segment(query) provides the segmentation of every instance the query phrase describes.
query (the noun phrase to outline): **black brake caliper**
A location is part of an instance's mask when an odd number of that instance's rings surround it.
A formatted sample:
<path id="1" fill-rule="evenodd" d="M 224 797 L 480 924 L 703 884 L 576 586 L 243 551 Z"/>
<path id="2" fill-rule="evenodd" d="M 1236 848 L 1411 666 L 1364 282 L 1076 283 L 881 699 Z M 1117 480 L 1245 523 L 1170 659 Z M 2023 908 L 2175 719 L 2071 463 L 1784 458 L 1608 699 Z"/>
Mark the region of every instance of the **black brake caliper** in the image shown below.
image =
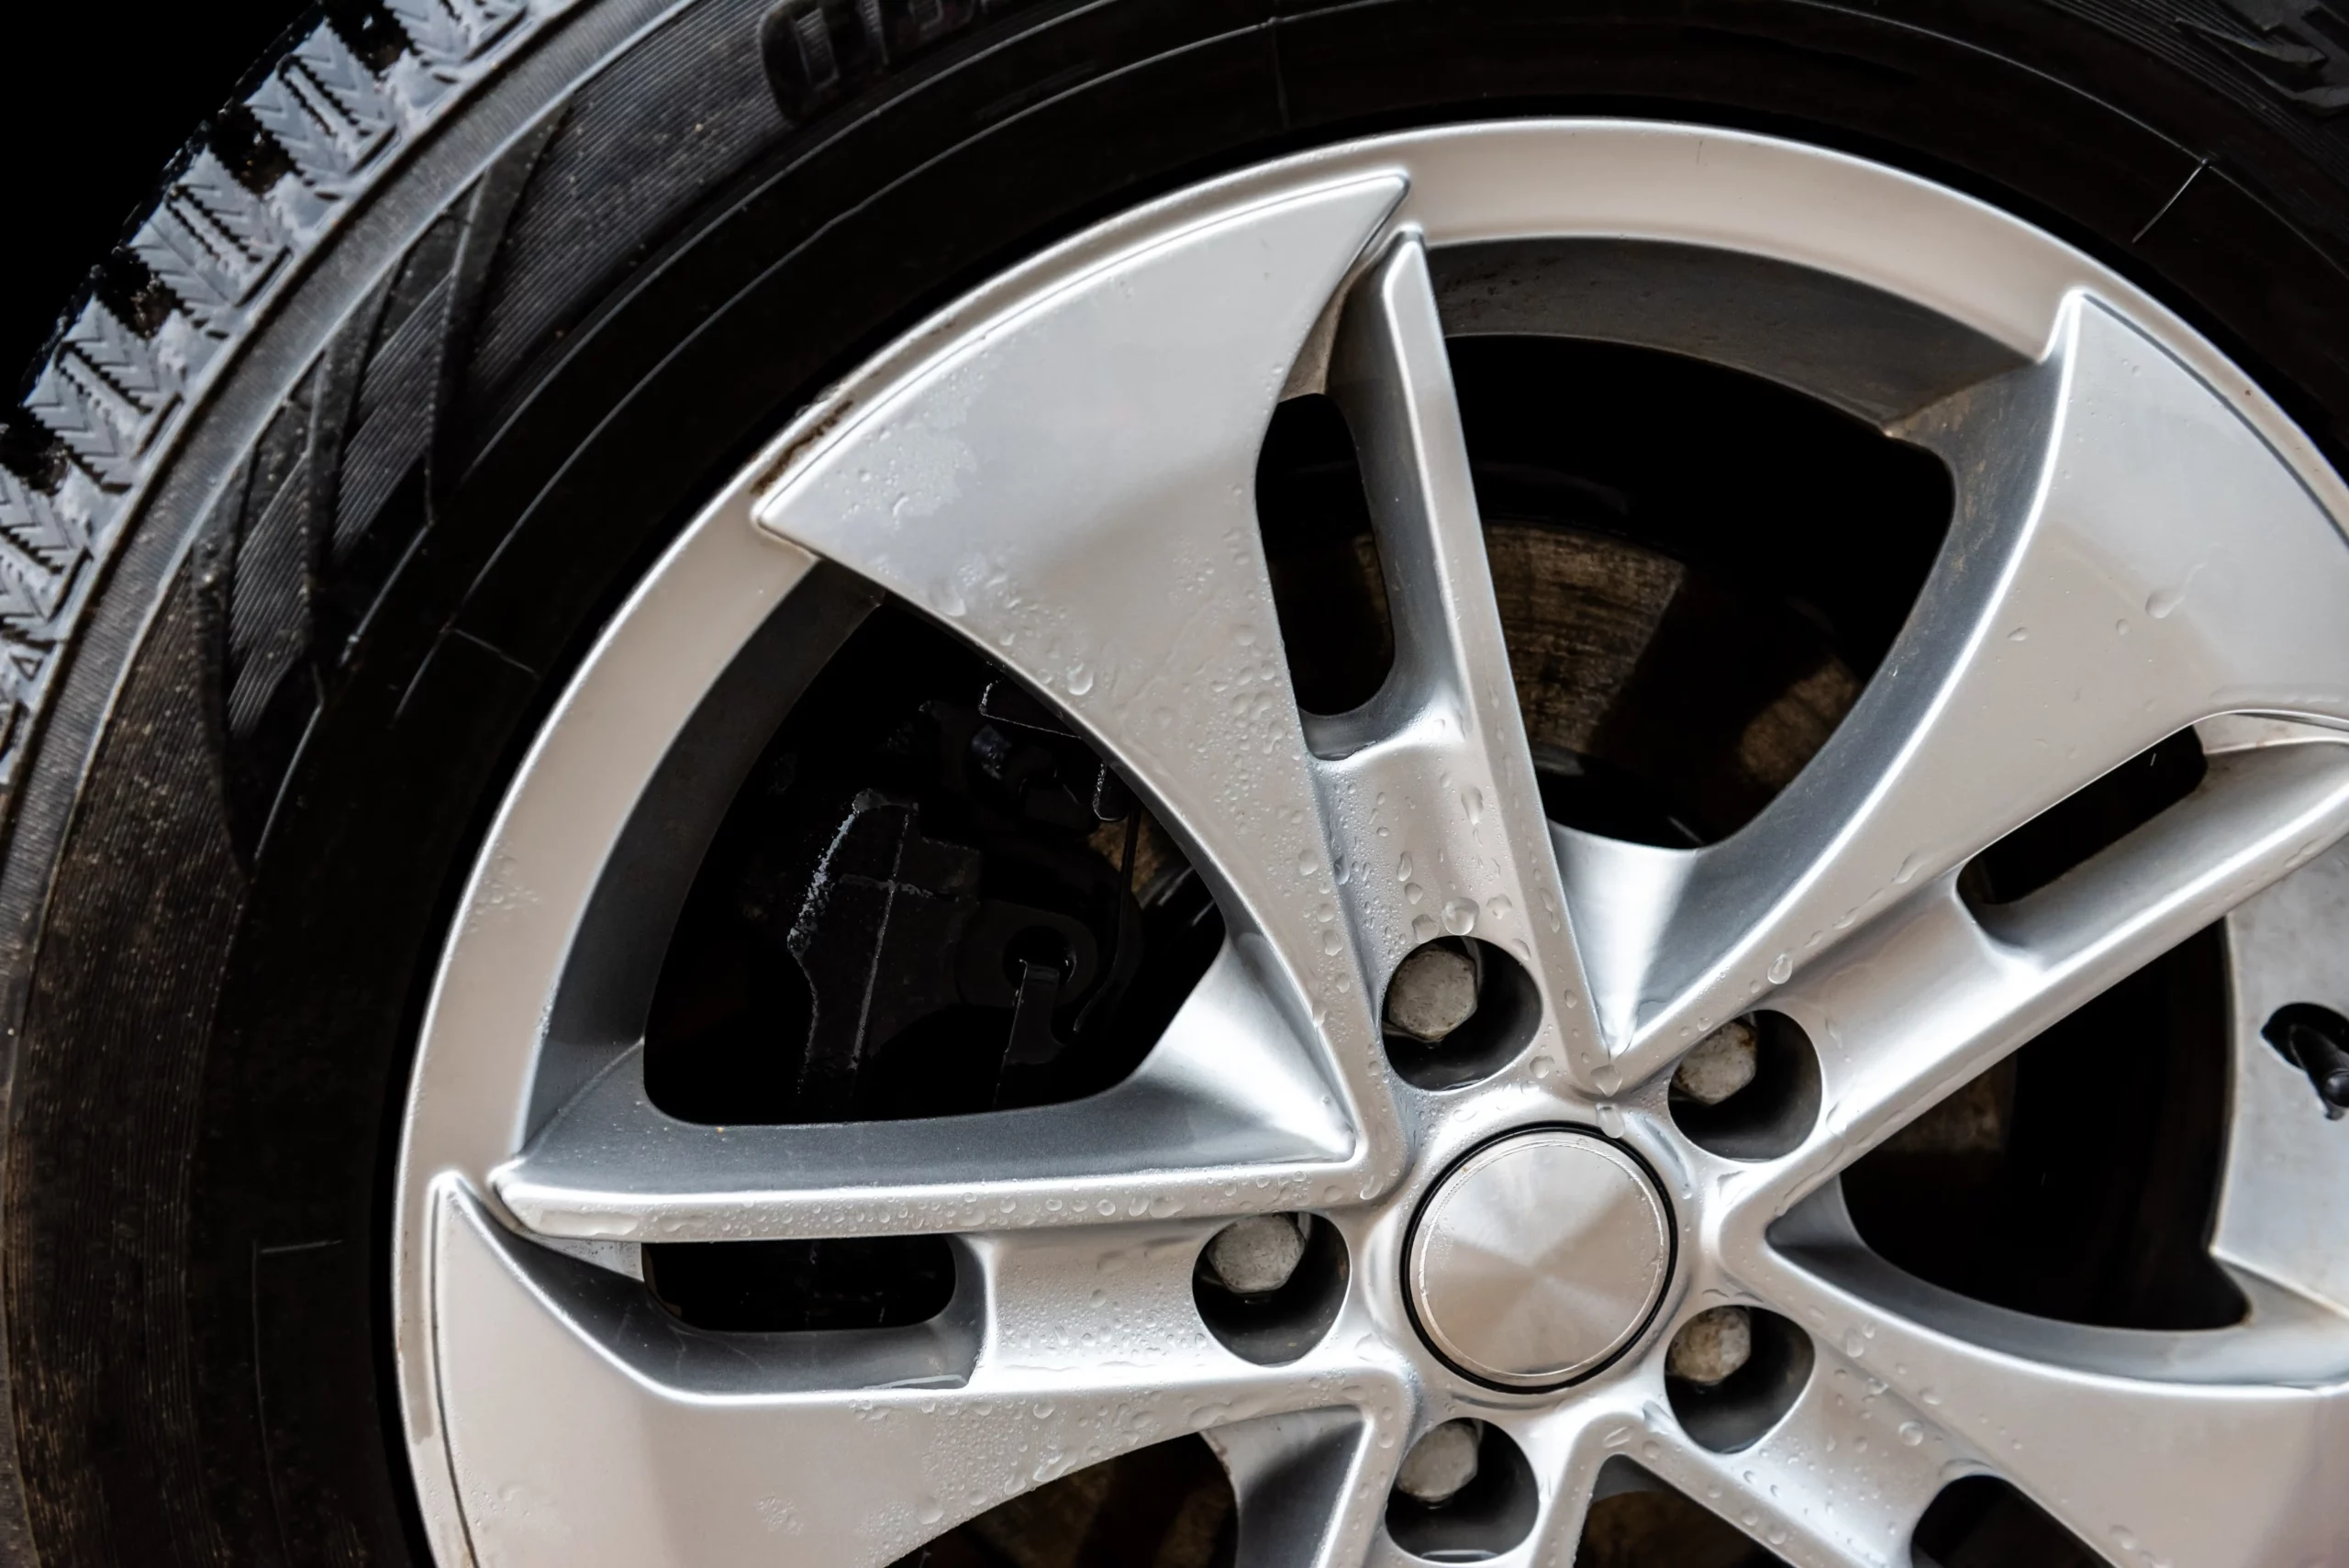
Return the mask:
<path id="1" fill-rule="evenodd" d="M 807 876 L 785 942 L 809 985 L 812 1013 L 795 1099 L 804 1119 L 829 1119 L 886 1110 L 902 1096 L 887 1080 L 893 1057 L 929 1057 L 952 1036 L 962 1059 L 947 1075 L 968 1094 L 985 1079 L 988 1104 L 1017 1102 L 1028 1071 L 1052 1068 L 1068 1049 L 1062 1029 L 1079 1029 L 1123 988 L 1136 958 L 1139 913 L 1126 883 L 1138 820 L 1133 801 L 1114 773 L 1042 706 L 1000 677 L 972 705 L 929 701 L 889 748 L 907 764 L 898 790 L 863 788 L 851 798 Z M 1105 825 L 1123 832 L 1121 864 L 1114 867 L 1093 847 Z M 934 1062 L 904 1061 L 894 1064 L 917 1073 Z"/>

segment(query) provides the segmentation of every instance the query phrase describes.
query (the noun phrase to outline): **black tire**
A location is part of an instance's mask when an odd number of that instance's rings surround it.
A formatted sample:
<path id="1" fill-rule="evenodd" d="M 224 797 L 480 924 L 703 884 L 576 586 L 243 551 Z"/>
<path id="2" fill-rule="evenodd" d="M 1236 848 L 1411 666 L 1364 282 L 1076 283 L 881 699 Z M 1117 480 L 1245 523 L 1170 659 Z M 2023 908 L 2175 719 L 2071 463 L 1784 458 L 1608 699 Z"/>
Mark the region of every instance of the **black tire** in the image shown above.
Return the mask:
<path id="1" fill-rule="evenodd" d="M 38 366 L 0 471 L 0 627 L 9 821 L 0 905 L 10 1064 L 4 1226 L 7 1422 L 0 1423 L 0 1557 L 42 1564 L 423 1562 L 388 1386 L 387 1169 L 418 1008 L 459 878 L 521 746 L 602 617 L 711 486 L 820 387 L 930 307 L 1051 238 L 1158 191 L 1280 151 L 1369 130 L 1473 117 L 1592 112 L 1726 123 L 1848 148 L 1970 190 L 2078 243 L 2166 299 L 2260 378 L 2339 462 L 2349 447 L 2349 18 L 2325 0 L 1395 0 L 1268 8 L 1245 0 L 356 0 L 302 28 L 167 173 L 152 209 Z M 341 113 L 332 125 L 295 103 L 294 74 Z"/>

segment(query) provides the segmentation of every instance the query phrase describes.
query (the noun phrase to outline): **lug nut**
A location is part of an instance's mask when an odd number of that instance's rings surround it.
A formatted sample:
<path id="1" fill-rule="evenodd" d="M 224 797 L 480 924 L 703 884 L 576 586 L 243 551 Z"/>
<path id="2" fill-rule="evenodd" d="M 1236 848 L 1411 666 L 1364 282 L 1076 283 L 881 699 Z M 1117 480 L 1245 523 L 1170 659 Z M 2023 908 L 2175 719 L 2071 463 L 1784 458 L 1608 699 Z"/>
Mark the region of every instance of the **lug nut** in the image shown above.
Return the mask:
<path id="1" fill-rule="evenodd" d="M 1751 1316 L 1744 1307 L 1730 1306 L 1709 1309 L 1689 1319 L 1678 1331 L 1668 1351 L 1666 1368 L 1668 1374 L 1705 1387 L 1725 1381 L 1748 1362 L 1753 1351 Z"/>
<path id="2" fill-rule="evenodd" d="M 1475 1479 L 1479 1465 L 1478 1451 L 1483 1434 L 1482 1422 L 1469 1418 L 1454 1418 L 1436 1426 L 1419 1439 L 1403 1461 L 1395 1484 L 1397 1489 L 1420 1502 L 1433 1506 L 1450 1501 Z"/>
<path id="3" fill-rule="evenodd" d="M 1208 1268 L 1228 1290 L 1238 1296 L 1261 1296 L 1278 1290 L 1288 1282 L 1304 1257 L 1310 1221 L 1303 1214 L 1287 1213 L 1245 1218 L 1227 1226 L 1211 1240 L 1204 1254 Z"/>
<path id="4" fill-rule="evenodd" d="M 1397 1030 L 1428 1043 L 1441 1040 L 1470 1020 L 1477 1007 L 1475 964 L 1468 956 L 1452 948 L 1429 944 L 1405 956 L 1389 984 L 1386 1006 L 1386 1023 Z"/>
<path id="5" fill-rule="evenodd" d="M 1673 1086 L 1702 1105 L 1719 1105 L 1752 1084 L 1758 1071 L 1759 1033 L 1751 1018 L 1742 1017 L 1726 1023 L 1698 1042 L 1682 1059 L 1673 1077 Z"/>

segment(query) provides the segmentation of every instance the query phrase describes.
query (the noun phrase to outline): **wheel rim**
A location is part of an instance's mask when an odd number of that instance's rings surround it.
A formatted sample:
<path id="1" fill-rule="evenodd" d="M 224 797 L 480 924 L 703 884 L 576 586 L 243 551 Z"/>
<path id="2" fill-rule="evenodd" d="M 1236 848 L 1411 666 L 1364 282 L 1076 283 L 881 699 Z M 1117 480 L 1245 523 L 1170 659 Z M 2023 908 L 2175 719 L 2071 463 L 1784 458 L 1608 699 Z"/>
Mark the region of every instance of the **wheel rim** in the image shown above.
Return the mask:
<path id="1" fill-rule="evenodd" d="M 1507 1435 L 1533 1480 L 1520 1537 L 1470 1554 L 1564 1560 L 1609 1460 L 1629 1458 L 1798 1562 L 1893 1562 L 1948 1479 L 1994 1473 L 2107 1555 L 2152 1562 L 2299 1562 L 2349 1549 L 2327 1457 L 2349 1436 L 2349 1258 L 2308 1217 L 2349 1171 L 2299 1073 L 2241 1044 L 2276 1007 L 2333 984 L 2317 944 L 2333 862 L 2284 884 L 2348 828 L 2349 626 L 2348 496 L 2289 420 L 2172 313 L 2091 261 L 1982 204 L 1878 166 L 1765 138 L 1624 122 L 1519 122 L 1386 138 L 1283 161 L 1163 201 L 1053 250 L 913 332 L 803 416 L 702 515 L 618 617 L 536 742 L 492 830 L 442 962 L 406 1111 L 396 1192 L 395 1318 L 405 1426 L 427 1520 L 442 1560 L 885 1562 L 1003 1498 L 1142 1442 L 1206 1430 L 1235 1481 L 1242 1564 L 1411 1560 L 1382 1522 L 1397 1463 L 1422 1432 L 1465 1415 Z M 1748 827 L 1701 851 L 1653 851 L 1546 824 L 1513 691 L 1453 403 L 1429 257 L 1465 244 L 1579 239 L 1683 250 L 1874 291 L 1915 318 L 1893 344 L 1812 352 L 1689 321 L 1617 321 L 1598 334 L 1690 348 L 1796 385 L 1940 451 L 1960 481 L 1950 542 L 1884 667 L 1814 761 Z M 641 1007 L 707 828 L 643 809 L 709 756 L 753 747 L 879 590 L 924 608 L 1054 702 L 1189 848 L 1233 936 L 1140 1071 L 1090 1100 L 937 1122 L 707 1129 L 662 1117 L 642 1091 Z M 2252 1300 L 2243 1325 L 2189 1335 L 2079 1329 L 1965 1302 L 1876 1261 L 1843 1216 L 1835 1174 L 2055 1018 L 2232 909 L 2236 1106 L 2213 1248 Z M 1620 1358 L 1566 1390 L 1501 1393 L 1461 1376 L 1412 1325 L 1402 1275 L 1409 1219 L 1469 1150 L 1553 1123 L 1590 1129 L 1656 1173 L 1678 1234 L 1661 1307 Z M 1354 427 L 1392 600 L 1397 663 L 1377 698 L 1340 722 L 1300 717 L 1284 664 L 1249 485 L 1276 399 L 1327 384 Z M 958 1239 L 955 1299 L 919 1328 L 723 1341 L 669 1323 L 627 1274 L 641 1242 L 932 1234 Z M 1469 933 L 1514 955 L 1540 996 L 1539 1018 L 1496 1071 L 1435 1094 L 1398 1079 L 1382 1050 L 1378 998 L 1413 948 Z M 1352 1273 L 1333 1323 L 1286 1362 L 1244 1360 L 1201 1324 L 1191 1283 L 1199 1250 L 1234 1216 L 1311 1210 L 1341 1233 Z M 1957 890 L 1971 858 L 2119 763 L 2199 724 L 2210 773 L 2189 798 L 2034 895 L 1986 910 Z M 1665 1087 L 1680 1052 L 1726 1020 L 1765 1005 L 1815 1044 L 1814 1109 L 1766 1157 L 1729 1158 L 1677 1130 Z M 1695 1437 L 1665 1397 L 1666 1347 L 1696 1314 L 1729 1303 L 1776 1315 L 1818 1362 L 1736 1452 Z"/>

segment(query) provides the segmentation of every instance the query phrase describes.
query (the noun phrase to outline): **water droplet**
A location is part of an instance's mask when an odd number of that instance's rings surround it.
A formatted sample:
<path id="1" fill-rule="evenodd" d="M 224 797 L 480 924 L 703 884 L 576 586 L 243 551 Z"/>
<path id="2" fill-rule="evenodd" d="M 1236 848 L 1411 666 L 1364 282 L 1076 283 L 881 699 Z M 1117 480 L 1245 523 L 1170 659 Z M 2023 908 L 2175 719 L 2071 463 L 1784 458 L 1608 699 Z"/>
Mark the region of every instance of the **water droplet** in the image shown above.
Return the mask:
<path id="1" fill-rule="evenodd" d="M 917 1507 L 917 1516 L 919 1522 L 925 1525 L 931 1525 L 940 1522 L 943 1516 L 943 1507 L 936 1498 L 925 1496 Z"/>
<path id="2" fill-rule="evenodd" d="M 1894 880 L 1897 884 L 1906 884 L 1913 879 L 1919 868 L 1919 857 L 1913 853 L 1904 858 L 1897 870 Z"/>
<path id="3" fill-rule="evenodd" d="M 1556 1070 L 1556 1063 L 1547 1055 L 1538 1055 L 1531 1060 L 1531 1068 L 1533 1076 L 1538 1080 L 1546 1080 L 1553 1076 Z"/>
<path id="4" fill-rule="evenodd" d="M 1620 1069 L 1610 1062 L 1598 1067 L 1593 1075 L 1592 1082 L 1599 1093 L 1611 1095 L 1619 1089 L 1621 1080 Z"/>
<path id="5" fill-rule="evenodd" d="M 1443 924 L 1446 930 L 1454 936 L 1464 936 L 1474 929 L 1477 917 L 1477 906 L 1472 899 L 1453 899 L 1446 903 L 1443 908 Z"/>
<path id="6" fill-rule="evenodd" d="M 1767 973 L 1768 980 L 1775 984 L 1783 984 L 1790 979 L 1793 973 L 1793 961 L 1790 953 L 1781 951 L 1773 962 Z"/>
<path id="7" fill-rule="evenodd" d="M 2027 627 L 2017 626 L 2008 633 L 2008 641 L 2020 643 L 2027 640 L 2029 634 Z"/>
<path id="8" fill-rule="evenodd" d="M 1424 895 L 1424 888 L 1419 883 L 1413 882 L 1407 884 L 1404 890 L 1408 903 L 1415 905 L 1420 902 Z"/>
<path id="9" fill-rule="evenodd" d="M 1297 864 L 1299 874 L 1308 876 L 1312 874 L 1316 866 L 1316 858 L 1310 851 L 1299 851 L 1297 857 Z"/>
<path id="10" fill-rule="evenodd" d="M 1600 1129 L 1609 1138 L 1621 1138 L 1624 1129 L 1624 1118 L 1619 1107 L 1610 1101 L 1599 1104 L 1596 1109 Z"/>
<path id="11" fill-rule="evenodd" d="M 1898 1429 L 1898 1435 L 1903 1444 L 1913 1447 L 1920 1445 L 1924 1438 L 1924 1429 L 1920 1423 L 1909 1421 L 1902 1424 Z"/>
<path id="12" fill-rule="evenodd" d="M 1511 902 L 1507 896 L 1497 895 L 1486 901 L 1485 911 L 1487 917 L 1496 921 L 1506 918 L 1512 911 Z"/>
<path id="13" fill-rule="evenodd" d="M 1410 855 L 1407 851 L 1398 859 L 1397 873 L 1397 882 L 1409 882 L 1413 873 L 1413 862 Z"/>
<path id="14" fill-rule="evenodd" d="M 1938 1407 L 1942 1402 L 1940 1395 L 1934 1390 L 1929 1387 L 1920 1391 L 1920 1398 L 1922 1403 L 1929 1407 Z"/>
<path id="15" fill-rule="evenodd" d="M 1530 965 L 1533 960 L 1530 945 L 1522 938 L 1510 940 L 1509 947 L 1520 962 Z M 1569 1005 L 1562 999 L 1560 1006 Z"/>
<path id="16" fill-rule="evenodd" d="M 1350 880 L 1351 869 L 1349 862 L 1344 858 L 1339 858 L 1333 863 L 1333 874 L 1335 883 L 1340 885 L 1346 885 Z"/>
<path id="17" fill-rule="evenodd" d="M 1865 1354 L 1865 1342 L 1859 1331 L 1854 1329 L 1846 1331 L 1842 1339 L 1842 1348 L 1847 1356 L 1857 1358 Z"/>
<path id="18" fill-rule="evenodd" d="M 1066 673 L 1066 688 L 1072 695 L 1082 696 L 1089 693 L 1094 684 L 1094 676 L 1089 665 L 1080 662 L 1069 667 Z"/>
<path id="19" fill-rule="evenodd" d="M 967 604 L 958 586 L 950 582 L 937 586 L 932 595 L 932 605 L 941 615 L 950 617 L 958 617 L 966 613 Z"/>
<path id="20" fill-rule="evenodd" d="M 2130 622 L 2124 617 L 2114 622 L 2114 631 L 2116 636 L 2127 636 L 2130 630 Z"/>
<path id="21" fill-rule="evenodd" d="M 1342 941 L 1337 931 L 1333 929 L 1324 932 L 1321 945 L 1323 952 L 1329 956 L 1337 956 L 1342 949 Z"/>
<path id="22" fill-rule="evenodd" d="M 2160 589 L 2150 595 L 2144 604 L 2146 612 L 2154 620 L 2165 619 L 2175 611 L 2183 599 L 2184 589 Z"/>
<path id="23" fill-rule="evenodd" d="M 1422 943 L 1432 940 L 1439 934 L 1441 928 L 1432 916 L 1423 914 L 1415 917 L 1412 924 L 1412 935 L 1416 943 Z"/>
<path id="24" fill-rule="evenodd" d="M 1462 800 L 1464 813 L 1472 827 L 1481 822 L 1485 802 L 1481 789 L 1472 787 L 1462 794 Z"/>
<path id="25" fill-rule="evenodd" d="M 1234 628 L 1233 635 L 1235 642 L 1243 647 L 1252 646 L 1258 638 L 1256 632 L 1252 627 L 1243 625 Z"/>

